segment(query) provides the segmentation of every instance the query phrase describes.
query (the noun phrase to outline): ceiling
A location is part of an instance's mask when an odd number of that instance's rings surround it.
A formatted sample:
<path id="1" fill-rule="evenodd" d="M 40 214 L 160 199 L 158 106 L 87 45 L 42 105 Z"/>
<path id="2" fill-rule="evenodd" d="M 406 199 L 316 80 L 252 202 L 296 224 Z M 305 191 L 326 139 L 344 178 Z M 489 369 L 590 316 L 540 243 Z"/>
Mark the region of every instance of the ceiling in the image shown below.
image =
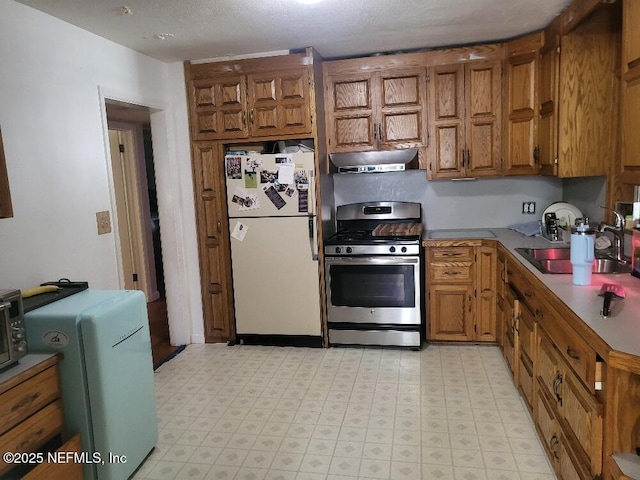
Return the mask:
<path id="1" fill-rule="evenodd" d="M 276 52 L 313 46 L 324 59 L 403 51 L 432 47 L 459 45 L 506 39 L 543 28 L 569 4 L 572 0 L 54 0 L 17 0 L 110 40 L 165 62 L 245 56 L 258 53 Z"/>

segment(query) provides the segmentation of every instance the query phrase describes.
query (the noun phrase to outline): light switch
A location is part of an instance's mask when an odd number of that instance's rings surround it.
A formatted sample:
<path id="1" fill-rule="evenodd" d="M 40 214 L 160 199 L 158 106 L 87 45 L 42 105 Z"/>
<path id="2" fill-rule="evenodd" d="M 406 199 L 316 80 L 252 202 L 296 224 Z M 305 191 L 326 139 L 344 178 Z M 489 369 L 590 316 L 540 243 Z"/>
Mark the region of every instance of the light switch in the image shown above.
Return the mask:
<path id="1" fill-rule="evenodd" d="M 100 212 L 96 212 L 97 227 L 99 235 L 106 234 L 111 232 L 111 228 L 110 211 L 102 211 Z"/>

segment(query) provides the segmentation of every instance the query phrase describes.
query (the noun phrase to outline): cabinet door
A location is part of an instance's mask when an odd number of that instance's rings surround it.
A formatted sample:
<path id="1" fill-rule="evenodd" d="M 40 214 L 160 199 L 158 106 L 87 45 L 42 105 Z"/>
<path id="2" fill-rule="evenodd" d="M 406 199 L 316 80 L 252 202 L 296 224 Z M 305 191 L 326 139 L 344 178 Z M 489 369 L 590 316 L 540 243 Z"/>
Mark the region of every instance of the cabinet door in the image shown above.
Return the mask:
<path id="1" fill-rule="evenodd" d="M 209 140 L 246 138 L 249 134 L 247 120 L 245 111 L 246 107 L 246 95 L 245 76 L 231 76 L 217 79 L 194 80 L 190 82 L 191 124 L 193 140 Z"/>
<path id="2" fill-rule="evenodd" d="M 622 167 L 629 167 L 636 171 L 640 168 L 640 137 L 637 133 L 640 126 L 640 38 L 638 34 L 637 27 L 640 21 L 640 4 L 635 0 L 624 0 L 623 7 L 622 62 L 623 75 L 622 90 Z"/>
<path id="3" fill-rule="evenodd" d="M 640 23 L 640 4 L 635 0 L 623 0 L 623 46 L 622 50 L 623 66 L 623 75 L 625 75 L 625 80 L 629 81 L 629 75 L 640 75 L 640 37 L 637 33 L 637 27 Z"/>
<path id="4" fill-rule="evenodd" d="M 429 169 L 431 178 L 455 178 L 463 176 L 463 158 L 465 147 L 464 124 L 465 120 L 464 103 L 464 64 L 455 64 L 430 68 L 428 88 L 429 92 L 430 145 L 429 150 Z"/>
<path id="5" fill-rule="evenodd" d="M 482 246 L 476 248 L 476 270 L 477 274 L 476 285 L 477 304 L 474 329 L 475 337 L 477 341 L 495 342 L 497 337 L 496 332 L 496 272 L 497 260 L 495 247 Z"/>
<path id="6" fill-rule="evenodd" d="M 545 388 L 538 381 L 537 386 L 537 401 L 535 407 L 535 412 L 536 426 L 542 441 L 545 450 L 554 468 L 557 468 L 560 455 L 560 430 L 557 420 L 555 410 L 552 406 L 553 400 L 549 399 Z"/>
<path id="7" fill-rule="evenodd" d="M 484 176 L 496 176 L 500 173 L 501 156 L 501 62 L 473 62 L 466 65 L 465 78 L 465 84 L 466 102 L 465 106 L 466 128 L 466 145 L 467 151 L 465 163 L 465 176 L 473 177 Z"/>
<path id="8" fill-rule="evenodd" d="M 539 123 L 538 138 L 540 169 L 540 173 L 544 175 L 556 175 L 558 159 L 558 104 L 559 60 L 559 41 L 556 35 L 546 37 L 546 43 L 540 54 L 539 97 Z"/>
<path id="9" fill-rule="evenodd" d="M 537 174 L 539 170 L 537 147 L 537 113 L 536 80 L 538 56 L 536 52 L 530 52 L 520 55 L 511 57 L 506 61 L 507 88 L 508 94 L 506 128 L 507 137 L 506 142 L 507 148 L 506 171 L 508 175 L 526 175 Z"/>
<path id="10" fill-rule="evenodd" d="M 222 146 L 216 143 L 199 142 L 194 144 L 193 158 L 194 187 L 198 238 L 205 336 L 206 342 L 219 342 L 232 340 L 234 334 L 233 309 L 231 292 L 230 252 L 226 203 L 223 185 L 224 173 L 224 158 Z"/>
<path id="11" fill-rule="evenodd" d="M 582 450 L 576 454 L 589 464 L 592 475 L 597 476 L 602 471 L 602 445 L 603 439 L 602 406 L 577 380 L 572 373 L 566 372 L 562 388 L 563 395 L 563 416 L 573 436 Z"/>
<path id="12" fill-rule="evenodd" d="M 248 76 L 249 96 L 249 115 L 251 136 L 268 136 L 304 133 L 311 133 L 310 120 L 308 108 L 309 96 L 309 77 L 306 69 L 289 70 Z"/>
<path id="13" fill-rule="evenodd" d="M 380 100 L 380 116 L 378 122 L 377 140 L 380 148 L 416 148 L 426 145 L 426 72 L 424 68 L 382 72 L 376 86 L 379 90 L 376 95 Z"/>
<path id="14" fill-rule="evenodd" d="M 572 32 L 561 39 L 559 82 L 558 177 L 606 176 L 610 174 L 612 166 L 616 160 L 616 149 L 612 147 L 617 143 L 616 123 L 620 121 L 617 109 L 611 107 L 618 104 L 620 83 L 616 73 L 620 66 L 618 57 L 620 48 L 614 12 L 604 9 L 595 12 Z"/>
<path id="15" fill-rule="evenodd" d="M 504 304 L 504 317 L 505 321 L 504 342 L 503 354 L 506 362 L 512 374 L 515 385 L 518 385 L 519 371 L 519 364 L 518 360 L 519 354 L 519 350 L 517 330 L 517 319 L 519 315 L 520 307 L 517 297 L 511 288 L 507 288 Z"/>
<path id="16" fill-rule="evenodd" d="M 473 339 L 473 285 L 430 285 L 429 291 L 430 340 L 448 340 L 467 341 Z"/>
<path id="17" fill-rule="evenodd" d="M 330 77 L 325 104 L 327 116 L 327 128 L 328 144 L 330 152 L 343 152 L 372 150 L 375 148 L 373 108 L 373 80 L 371 72 L 354 75 L 338 75 Z"/>

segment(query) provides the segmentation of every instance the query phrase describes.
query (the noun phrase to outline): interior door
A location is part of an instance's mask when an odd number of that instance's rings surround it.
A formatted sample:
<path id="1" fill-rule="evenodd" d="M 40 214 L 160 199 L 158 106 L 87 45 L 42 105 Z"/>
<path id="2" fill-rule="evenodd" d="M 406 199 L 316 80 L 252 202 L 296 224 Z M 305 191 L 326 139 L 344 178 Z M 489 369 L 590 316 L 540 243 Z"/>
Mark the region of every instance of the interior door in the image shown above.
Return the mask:
<path id="1" fill-rule="evenodd" d="M 109 141 L 116 208 L 116 229 L 119 241 L 123 289 L 136 289 L 144 292 L 149 302 L 159 297 L 156 282 L 148 201 L 148 194 L 141 186 L 146 184 L 146 176 L 142 178 L 143 173 L 139 171 L 139 165 L 137 155 L 136 140 L 132 129 L 109 128 Z M 143 214 L 148 215 L 143 219 Z"/>

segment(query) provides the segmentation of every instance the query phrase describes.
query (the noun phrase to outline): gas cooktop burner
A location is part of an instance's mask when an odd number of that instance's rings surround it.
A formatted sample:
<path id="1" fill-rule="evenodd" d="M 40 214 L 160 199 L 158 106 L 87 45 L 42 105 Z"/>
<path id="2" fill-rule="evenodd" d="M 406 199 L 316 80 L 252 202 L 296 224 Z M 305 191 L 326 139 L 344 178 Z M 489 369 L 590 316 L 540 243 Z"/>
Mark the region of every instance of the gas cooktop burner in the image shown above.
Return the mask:
<path id="1" fill-rule="evenodd" d="M 362 231 L 352 231 L 338 232 L 333 239 L 339 242 L 360 241 L 371 238 L 371 232 Z"/>

